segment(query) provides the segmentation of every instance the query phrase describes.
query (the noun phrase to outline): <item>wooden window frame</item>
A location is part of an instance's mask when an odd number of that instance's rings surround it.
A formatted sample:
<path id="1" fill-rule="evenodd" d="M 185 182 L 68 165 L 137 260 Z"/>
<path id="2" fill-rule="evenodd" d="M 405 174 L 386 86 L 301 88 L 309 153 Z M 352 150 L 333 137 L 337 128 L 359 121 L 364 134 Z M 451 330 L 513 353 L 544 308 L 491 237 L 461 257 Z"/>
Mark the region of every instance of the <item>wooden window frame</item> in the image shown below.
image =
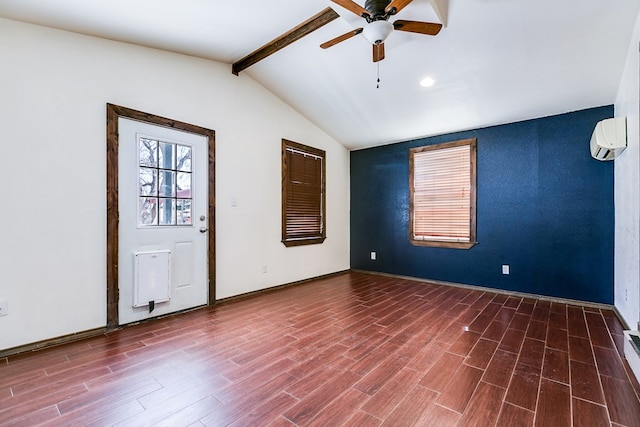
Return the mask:
<path id="1" fill-rule="evenodd" d="M 476 235 L 476 217 L 477 195 L 477 142 L 476 138 L 462 140 L 418 147 L 410 149 L 409 158 L 409 192 L 410 204 L 409 227 L 409 239 L 412 244 L 418 246 L 424 246 L 463 249 L 469 249 L 477 244 Z M 416 239 L 414 229 L 415 214 L 414 203 L 415 193 L 414 172 L 414 157 L 417 153 L 447 149 L 461 146 L 469 146 L 470 150 L 470 163 L 469 167 L 470 177 L 469 200 L 469 233 L 468 240 L 456 241 L 445 239 Z"/>
<path id="2" fill-rule="evenodd" d="M 326 154 L 324 150 L 317 149 L 309 146 L 284 139 L 282 139 L 282 243 L 288 247 L 323 243 L 326 238 Z M 321 186 L 320 191 L 320 229 L 318 233 L 303 237 L 293 237 L 287 232 L 288 226 L 287 215 L 290 196 L 288 189 L 290 178 L 290 170 L 287 158 L 287 152 L 292 151 L 298 153 L 304 153 L 317 158 L 321 158 L 321 173 L 320 182 Z"/>

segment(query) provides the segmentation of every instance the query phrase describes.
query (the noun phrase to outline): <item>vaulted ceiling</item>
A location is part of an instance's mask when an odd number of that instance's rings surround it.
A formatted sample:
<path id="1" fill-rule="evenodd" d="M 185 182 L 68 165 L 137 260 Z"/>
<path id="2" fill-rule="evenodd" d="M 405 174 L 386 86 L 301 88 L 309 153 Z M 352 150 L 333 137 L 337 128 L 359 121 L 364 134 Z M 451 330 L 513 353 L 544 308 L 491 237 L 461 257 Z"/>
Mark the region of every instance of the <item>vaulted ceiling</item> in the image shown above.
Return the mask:
<path id="1" fill-rule="evenodd" d="M 640 5 L 637 0 L 414 0 L 389 20 L 413 20 L 445 24 L 437 36 L 394 31 L 385 42 L 385 59 L 374 64 L 371 44 L 360 34 L 327 49 L 320 49 L 320 44 L 364 25 L 365 20 L 328 0 L 247 0 L 227 2 L 212 0 L 0 0 L 0 16 L 8 18 L 219 61 L 231 65 L 330 6 L 338 13 L 338 17 L 317 30 L 241 71 L 256 80 L 348 148 L 356 149 L 426 136 L 523 120 L 613 103 Z M 430 87 L 421 87 L 420 80 L 429 76 L 436 82 Z M 364 0 L 353 0 L 359 5 L 364 6 Z"/>

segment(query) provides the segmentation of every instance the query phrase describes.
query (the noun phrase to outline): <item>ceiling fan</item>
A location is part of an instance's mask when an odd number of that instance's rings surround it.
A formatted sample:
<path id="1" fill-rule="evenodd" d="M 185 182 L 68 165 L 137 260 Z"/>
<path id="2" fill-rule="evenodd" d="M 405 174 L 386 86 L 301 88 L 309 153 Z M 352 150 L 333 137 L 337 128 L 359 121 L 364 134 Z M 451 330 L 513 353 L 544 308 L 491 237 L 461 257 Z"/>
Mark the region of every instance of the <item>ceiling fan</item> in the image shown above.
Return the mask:
<path id="1" fill-rule="evenodd" d="M 383 60 L 385 56 L 384 49 L 384 42 L 393 30 L 417 33 L 434 36 L 438 34 L 443 24 L 417 21 L 397 20 L 393 23 L 389 22 L 389 18 L 398 13 L 413 0 L 366 0 L 363 7 L 351 0 L 330 0 L 364 19 L 366 23 L 363 27 L 357 28 L 324 43 L 319 47 L 326 49 L 361 33 L 373 45 L 373 63 Z"/>

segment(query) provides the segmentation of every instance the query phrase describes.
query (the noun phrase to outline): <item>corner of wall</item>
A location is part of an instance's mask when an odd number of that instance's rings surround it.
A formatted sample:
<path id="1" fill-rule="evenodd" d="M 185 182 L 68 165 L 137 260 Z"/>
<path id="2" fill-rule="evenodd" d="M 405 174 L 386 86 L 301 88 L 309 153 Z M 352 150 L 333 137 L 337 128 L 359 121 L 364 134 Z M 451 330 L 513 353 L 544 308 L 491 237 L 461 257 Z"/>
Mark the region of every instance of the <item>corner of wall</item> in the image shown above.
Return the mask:
<path id="1" fill-rule="evenodd" d="M 640 266 L 638 261 L 640 257 L 640 225 L 638 219 L 640 215 L 640 14 L 630 41 L 624 69 L 622 74 L 614 107 L 616 116 L 627 116 L 627 148 L 620 157 L 615 160 L 614 171 L 615 240 L 614 259 L 614 305 L 630 328 L 635 328 L 640 320 Z"/>

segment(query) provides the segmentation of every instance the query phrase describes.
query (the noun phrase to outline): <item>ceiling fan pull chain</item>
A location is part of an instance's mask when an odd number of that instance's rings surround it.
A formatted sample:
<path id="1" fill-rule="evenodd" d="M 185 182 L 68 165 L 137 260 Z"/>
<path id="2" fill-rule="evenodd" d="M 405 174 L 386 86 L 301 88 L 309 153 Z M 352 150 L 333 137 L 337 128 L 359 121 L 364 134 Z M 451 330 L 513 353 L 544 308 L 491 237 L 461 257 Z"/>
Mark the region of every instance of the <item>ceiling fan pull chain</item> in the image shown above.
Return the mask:
<path id="1" fill-rule="evenodd" d="M 380 62 L 377 62 L 377 84 L 376 88 L 379 89 L 380 85 Z"/>

